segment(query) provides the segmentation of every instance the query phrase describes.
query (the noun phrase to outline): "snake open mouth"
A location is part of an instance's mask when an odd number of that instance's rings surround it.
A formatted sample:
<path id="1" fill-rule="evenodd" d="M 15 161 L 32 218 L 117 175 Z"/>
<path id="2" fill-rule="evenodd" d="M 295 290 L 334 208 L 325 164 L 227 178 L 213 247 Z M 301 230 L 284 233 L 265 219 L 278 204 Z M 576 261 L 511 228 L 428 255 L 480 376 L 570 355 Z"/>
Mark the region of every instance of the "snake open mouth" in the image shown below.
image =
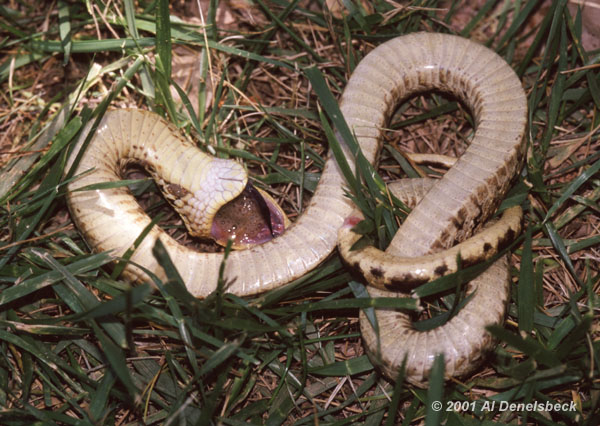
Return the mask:
<path id="1" fill-rule="evenodd" d="M 211 235 L 218 244 L 225 245 L 230 238 L 233 242 L 233 249 L 246 248 L 266 242 L 282 234 L 287 227 L 288 219 L 280 208 L 269 195 L 253 187 L 249 182 L 240 195 L 219 209 L 213 221 Z"/>

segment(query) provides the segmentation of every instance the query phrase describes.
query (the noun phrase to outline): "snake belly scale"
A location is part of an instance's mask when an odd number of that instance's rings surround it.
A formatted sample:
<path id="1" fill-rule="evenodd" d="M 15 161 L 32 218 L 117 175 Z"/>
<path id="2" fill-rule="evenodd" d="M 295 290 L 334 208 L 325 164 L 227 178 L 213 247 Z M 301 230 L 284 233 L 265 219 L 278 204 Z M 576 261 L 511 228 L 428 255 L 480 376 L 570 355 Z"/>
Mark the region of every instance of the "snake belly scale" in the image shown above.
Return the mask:
<path id="1" fill-rule="evenodd" d="M 424 194 L 400 229 L 386 252 L 407 258 L 442 253 L 455 242 L 465 240 L 489 218 L 506 192 L 511 179 L 520 168 L 526 119 L 526 101 L 520 82 L 510 67 L 497 55 L 481 45 L 456 36 L 424 33 L 416 33 L 393 39 L 379 46 L 361 61 L 352 75 L 342 96 L 340 108 L 368 161 L 374 162 L 380 148 L 382 130 L 398 102 L 415 93 L 431 89 L 452 92 L 470 107 L 476 122 L 476 133 L 469 147 L 453 167 Z M 77 190 L 91 184 L 120 180 L 120 166 L 131 161 L 141 163 L 166 182 L 194 195 L 217 193 L 213 198 L 221 203 L 238 193 L 247 180 L 246 172 L 233 161 L 208 158 L 157 115 L 138 110 L 113 110 L 106 113 L 75 170 L 79 178 L 69 184 L 68 203 L 74 220 L 92 247 L 99 251 L 112 250 L 115 256 L 122 255 L 151 221 L 125 188 Z M 501 258 L 488 271 L 495 279 L 469 284 L 478 291 L 465 308 L 439 331 L 416 334 L 405 315 L 395 311 L 376 311 L 381 333 L 377 337 L 361 315 L 361 326 L 369 354 L 389 378 L 395 378 L 399 364 L 407 353 L 409 359 L 408 380 L 417 384 L 425 382 L 434 354 L 441 351 L 446 355 L 446 375 L 465 374 L 489 346 L 491 339 L 484 329 L 485 324 L 503 320 L 508 286 L 507 259 Z M 323 261 L 336 247 L 339 232 L 354 208 L 344 193 L 345 181 L 331 153 L 327 160 L 318 185 L 305 212 L 280 236 L 260 245 L 230 253 L 224 274 L 230 292 L 245 296 L 273 289 L 303 275 Z M 205 297 L 216 289 L 223 254 L 199 253 L 180 245 L 159 228 L 154 227 L 132 256 L 132 260 L 164 278 L 164 272 L 150 253 L 155 241 L 160 238 L 191 293 L 197 297 Z M 207 187 L 196 188 L 189 173 L 195 169 L 205 174 L 221 173 L 229 183 L 213 183 Z M 141 270 L 130 264 L 123 272 L 130 280 L 147 279 Z M 90 130 L 89 125 L 82 134 L 70 159 L 71 164 Z M 396 294 L 373 288 L 372 295 Z M 354 158 L 341 140 L 348 162 Z M 480 322 L 472 320 L 485 312 Z"/>

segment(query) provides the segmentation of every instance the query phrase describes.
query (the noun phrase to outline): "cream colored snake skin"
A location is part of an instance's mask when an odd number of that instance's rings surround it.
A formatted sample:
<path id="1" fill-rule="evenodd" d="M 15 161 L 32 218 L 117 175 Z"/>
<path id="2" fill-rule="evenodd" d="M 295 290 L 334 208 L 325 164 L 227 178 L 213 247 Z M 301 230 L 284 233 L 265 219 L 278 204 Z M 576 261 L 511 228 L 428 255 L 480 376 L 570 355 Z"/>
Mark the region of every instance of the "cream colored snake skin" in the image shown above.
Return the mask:
<path id="1" fill-rule="evenodd" d="M 417 33 L 389 40 L 371 52 L 359 63 L 342 96 L 340 107 L 367 160 L 373 163 L 380 147 L 380 134 L 398 101 L 420 91 L 436 89 L 453 93 L 469 105 L 476 120 L 476 134 L 465 154 L 424 196 L 408 217 L 387 251 L 395 256 L 410 257 L 428 255 L 465 239 L 491 215 L 506 192 L 511 178 L 519 170 L 526 119 L 525 97 L 517 76 L 500 57 L 481 45 L 459 37 L 439 34 Z M 74 220 L 90 245 L 97 251 L 111 250 L 115 256 L 122 256 L 151 221 L 126 188 L 78 190 L 88 185 L 120 180 L 122 168 L 132 162 L 140 163 L 157 179 L 167 198 L 184 217 L 186 225 L 199 222 L 201 229 L 196 235 L 206 235 L 216 211 L 242 191 L 248 179 L 242 167 L 233 161 L 212 158 L 201 152 L 157 115 L 139 110 L 114 110 L 106 113 L 82 156 L 75 173 L 82 176 L 69 184 L 68 203 Z M 425 333 L 412 332 L 407 316 L 398 312 L 378 310 L 377 315 L 381 334 L 378 339 L 361 315 L 364 338 L 372 358 L 392 380 L 405 353 L 409 354 L 408 378 L 418 384 L 426 380 L 434 352 L 445 352 L 448 375 L 464 374 L 481 355 L 491 339 L 482 329 L 485 321 L 500 322 L 504 313 L 508 279 L 506 260 L 501 259 L 469 286 L 477 288 L 475 295 L 464 309 L 442 328 Z M 323 261 L 334 249 L 345 220 L 354 209 L 344 192 L 345 181 L 331 153 L 306 211 L 279 236 L 265 243 L 231 253 L 225 264 L 224 276 L 230 292 L 243 296 L 270 290 L 300 277 Z M 223 257 L 221 253 L 199 253 L 179 244 L 158 227 L 154 227 L 133 254 L 131 260 L 165 278 L 151 251 L 157 238 L 161 239 L 190 292 L 197 297 L 205 297 L 215 290 Z M 470 241 L 467 247 L 483 247 L 480 259 L 486 258 L 485 251 L 495 250 L 507 238 L 496 235 L 491 242 Z M 129 263 L 123 273 L 130 280 L 148 279 L 140 269 Z M 89 125 L 80 138 L 67 166 L 68 171 L 90 130 Z M 434 262 L 449 258 L 442 253 L 432 258 Z M 394 290 L 403 285 L 392 278 Z M 198 213 L 196 207 L 208 208 L 207 213 Z M 353 160 L 346 148 L 346 157 L 351 164 Z M 504 230 L 514 229 L 513 225 L 502 225 Z M 185 204 L 176 198 L 180 195 L 185 198 Z M 374 288 L 377 294 L 389 294 Z"/>

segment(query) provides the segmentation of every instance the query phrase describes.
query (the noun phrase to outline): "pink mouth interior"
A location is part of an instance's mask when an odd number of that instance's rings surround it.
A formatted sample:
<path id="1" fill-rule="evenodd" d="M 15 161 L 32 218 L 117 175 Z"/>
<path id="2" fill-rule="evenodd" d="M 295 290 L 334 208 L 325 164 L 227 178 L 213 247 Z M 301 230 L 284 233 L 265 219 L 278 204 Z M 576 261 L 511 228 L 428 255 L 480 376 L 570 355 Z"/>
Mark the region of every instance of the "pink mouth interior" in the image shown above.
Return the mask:
<path id="1" fill-rule="evenodd" d="M 249 191 L 245 189 L 239 196 L 221 208 L 217 213 L 213 222 L 211 233 L 216 242 L 224 246 L 229 238 L 233 241 L 233 248 L 241 248 L 264 243 L 283 233 L 285 229 L 284 219 L 278 208 L 268 200 L 264 199 L 269 211 L 269 216 L 261 207 L 261 202 L 255 198 L 260 196 L 256 190 Z M 270 227 L 268 222 L 270 219 Z"/>

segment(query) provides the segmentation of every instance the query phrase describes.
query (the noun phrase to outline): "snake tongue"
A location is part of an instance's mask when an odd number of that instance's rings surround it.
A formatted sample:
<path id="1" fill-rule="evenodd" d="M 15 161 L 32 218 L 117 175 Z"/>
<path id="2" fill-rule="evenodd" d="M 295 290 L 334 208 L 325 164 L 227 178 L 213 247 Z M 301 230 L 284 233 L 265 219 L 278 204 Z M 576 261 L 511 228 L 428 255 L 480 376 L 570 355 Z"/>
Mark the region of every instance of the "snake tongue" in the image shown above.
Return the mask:
<path id="1" fill-rule="evenodd" d="M 287 219 L 283 212 L 270 196 L 258 190 L 248 183 L 240 195 L 222 207 L 217 213 L 214 219 L 211 232 L 212 237 L 218 244 L 225 245 L 230 238 L 234 249 L 246 248 L 266 242 L 283 233 L 287 225 Z"/>

